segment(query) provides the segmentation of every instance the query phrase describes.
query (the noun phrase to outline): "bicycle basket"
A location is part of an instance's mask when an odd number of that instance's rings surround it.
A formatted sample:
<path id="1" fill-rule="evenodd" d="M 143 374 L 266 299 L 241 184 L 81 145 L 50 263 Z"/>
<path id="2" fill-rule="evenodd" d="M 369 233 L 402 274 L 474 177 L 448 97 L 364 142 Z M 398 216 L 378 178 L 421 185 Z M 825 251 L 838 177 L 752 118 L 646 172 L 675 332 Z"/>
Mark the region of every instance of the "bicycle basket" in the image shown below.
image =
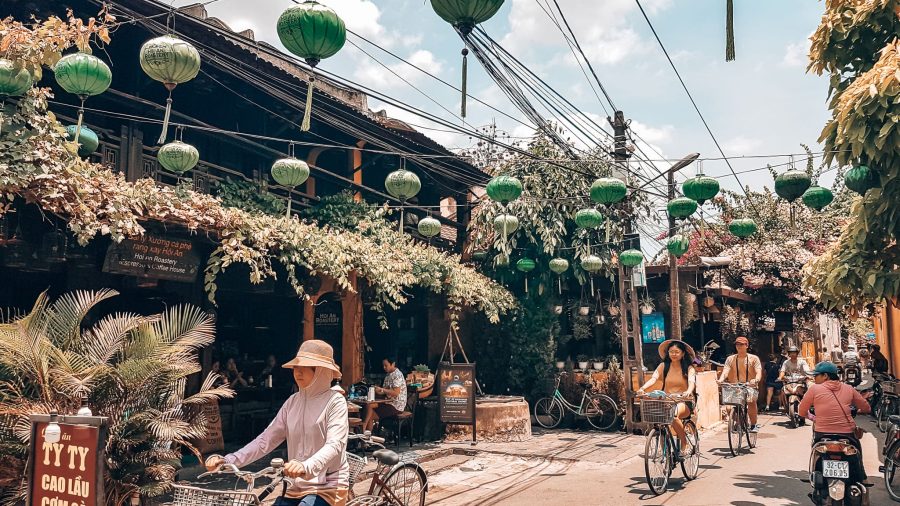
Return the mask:
<path id="1" fill-rule="evenodd" d="M 884 381 L 880 383 L 883 392 L 886 393 L 896 395 L 900 394 L 900 383 L 892 381 Z"/>
<path id="2" fill-rule="evenodd" d="M 747 404 L 748 398 L 748 392 L 746 388 L 742 386 L 730 384 L 721 384 L 721 390 L 722 404 L 725 405 L 742 406 Z"/>
<path id="3" fill-rule="evenodd" d="M 675 417 L 676 403 L 673 401 L 665 399 L 649 399 L 645 398 L 640 400 L 641 416 L 641 421 L 646 423 L 659 424 L 671 424 Z"/>
<path id="4" fill-rule="evenodd" d="M 359 456 L 352 453 L 346 453 L 350 471 L 349 478 L 349 487 L 352 489 L 367 462 L 365 458 Z"/>
<path id="5" fill-rule="evenodd" d="M 227 491 L 207 490 L 187 485 L 173 484 L 174 496 L 172 506 L 254 506 L 259 505 L 259 500 L 253 493 L 244 491 Z"/>

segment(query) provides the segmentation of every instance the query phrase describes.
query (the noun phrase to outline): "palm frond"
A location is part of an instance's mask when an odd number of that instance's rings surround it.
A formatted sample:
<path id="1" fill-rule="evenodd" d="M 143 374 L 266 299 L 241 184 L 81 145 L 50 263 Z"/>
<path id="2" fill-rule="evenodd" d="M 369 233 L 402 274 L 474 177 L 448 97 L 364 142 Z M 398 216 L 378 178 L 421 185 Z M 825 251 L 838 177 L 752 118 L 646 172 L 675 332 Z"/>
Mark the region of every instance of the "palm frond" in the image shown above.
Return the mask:
<path id="1" fill-rule="evenodd" d="M 116 313 L 103 318 L 89 330 L 85 331 L 84 355 L 96 364 L 109 363 L 115 356 L 123 351 L 126 337 L 133 331 L 141 326 L 154 321 L 157 317 L 146 317 L 132 313 Z"/>
<path id="2" fill-rule="evenodd" d="M 193 352 L 214 342 L 215 330 L 214 319 L 210 314 L 195 306 L 189 305 L 177 305 L 168 308 L 155 324 L 156 332 L 162 341 L 169 344 L 174 351 Z"/>
<path id="3" fill-rule="evenodd" d="M 84 318 L 96 305 L 103 301 L 118 295 L 118 292 L 112 289 L 102 289 L 95 291 L 81 290 L 65 293 L 53 302 L 49 309 L 50 316 L 48 321 L 47 330 L 49 338 L 58 346 L 65 348 L 75 341 L 79 335 Z"/>

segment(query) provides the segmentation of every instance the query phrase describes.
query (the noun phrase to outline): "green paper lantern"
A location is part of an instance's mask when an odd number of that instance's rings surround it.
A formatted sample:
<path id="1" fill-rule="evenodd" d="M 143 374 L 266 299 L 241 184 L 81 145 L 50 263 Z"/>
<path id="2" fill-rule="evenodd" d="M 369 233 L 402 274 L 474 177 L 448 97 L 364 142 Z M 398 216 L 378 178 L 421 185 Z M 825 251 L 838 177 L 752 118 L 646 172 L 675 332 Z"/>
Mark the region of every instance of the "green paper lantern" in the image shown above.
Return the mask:
<path id="1" fill-rule="evenodd" d="M 737 237 L 742 238 L 746 238 L 756 233 L 758 228 L 754 220 L 749 218 L 743 218 L 739 219 L 735 219 L 730 222 L 728 228 L 731 233 Z"/>
<path id="2" fill-rule="evenodd" d="M 103 93 L 109 88 L 112 78 L 111 70 L 103 61 L 92 55 L 82 52 L 77 52 L 62 57 L 54 67 L 55 78 L 60 87 L 69 93 L 76 95 L 83 101 L 88 97 Z"/>
<path id="3" fill-rule="evenodd" d="M 578 211 L 575 216 L 575 223 L 579 228 L 588 229 L 598 228 L 603 222 L 603 215 L 595 209 L 589 208 L 587 209 L 583 209 Z"/>
<path id="4" fill-rule="evenodd" d="M 601 258 L 595 255 L 590 254 L 581 258 L 581 268 L 590 273 L 595 273 L 600 271 L 603 267 L 603 262 Z"/>
<path id="5" fill-rule="evenodd" d="M 0 58 L 0 99 L 4 99 L 8 97 L 18 97 L 26 93 L 33 83 L 33 76 L 22 66 L 17 66 L 16 63 L 10 60 Z"/>
<path id="6" fill-rule="evenodd" d="M 387 192 L 392 196 L 402 201 L 405 201 L 416 196 L 421 189 L 421 183 L 419 177 L 414 173 L 405 169 L 399 169 L 388 174 L 385 181 L 385 187 Z"/>
<path id="7" fill-rule="evenodd" d="M 521 258 L 516 263 L 516 268 L 520 271 L 526 273 L 530 272 L 536 268 L 536 263 L 533 259 L 527 258 Z"/>
<path id="8" fill-rule="evenodd" d="M 668 214 L 673 217 L 679 219 L 683 219 L 692 215 L 698 208 L 698 204 L 696 201 L 686 197 L 679 197 L 669 201 L 667 205 Z"/>
<path id="9" fill-rule="evenodd" d="M 501 234 L 505 237 L 508 236 L 517 230 L 519 226 L 519 222 L 516 216 L 507 214 L 501 214 L 494 218 L 493 224 L 495 231 Z"/>
<path id="10" fill-rule="evenodd" d="M 311 72 L 308 84 L 304 114 L 300 131 L 310 131 L 315 68 L 321 60 L 333 56 L 342 48 L 346 41 L 346 28 L 342 19 L 330 8 L 312 0 L 308 0 L 300 4 L 291 6 L 282 13 L 277 22 L 277 33 L 282 44 L 292 53 L 304 59 L 311 68 Z"/>
<path id="11" fill-rule="evenodd" d="M 486 21 L 496 14 L 502 5 L 504 0 L 431 0 L 431 4 L 434 11 L 444 20 L 460 30 L 464 35 L 468 35 L 475 26 Z"/>
<path id="12" fill-rule="evenodd" d="M 569 262 L 563 258 L 554 258 L 549 261 L 549 267 L 552 272 L 559 275 L 568 270 L 569 266 Z"/>
<path id="13" fill-rule="evenodd" d="M 811 184 L 810 176 L 804 171 L 796 170 L 791 170 L 779 175 L 775 179 L 775 191 L 777 195 L 791 203 L 801 197 Z"/>
<path id="14" fill-rule="evenodd" d="M 141 69 L 151 78 L 164 84 L 169 93 L 166 103 L 163 125 L 158 143 L 164 144 L 167 134 L 172 105 L 172 92 L 177 85 L 190 81 L 198 75 L 201 64 L 201 59 L 198 51 L 193 45 L 185 41 L 169 35 L 147 40 L 140 49 L 139 57 Z"/>
<path id="15" fill-rule="evenodd" d="M 518 178 L 502 175 L 494 177 L 490 180 L 486 187 L 486 192 L 491 199 L 504 205 L 518 198 L 522 193 L 523 189 L 522 184 Z"/>
<path id="16" fill-rule="evenodd" d="M 865 165 L 858 165 L 847 171 L 844 177 L 844 182 L 848 188 L 857 193 L 864 196 L 869 189 L 878 187 L 880 183 L 879 178 L 877 173 L 869 167 Z"/>
<path id="17" fill-rule="evenodd" d="M 689 249 L 690 245 L 690 241 L 688 237 L 681 234 L 675 234 L 667 242 L 667 250 L 678 259 L 685 254 Z"/>
<path id="18" fill-rule="evenodd" d="M 199 161 L 199 154 L 197 149 L 193 146 L 180 141 L 173 141 L 162 146 L 157 153 L 158 162 L 166 169 L 180 176 L 195 167 Z"/>
<path id="19" fill-rule="evenodd" d="M 293 188 L 302 184 L 307 180 L 310 174 L 310 169 L 308 164 L 304 161 L 292 157 L 280 159 L 273 163 L 270 171 L 273 178 L 278 184 L 289 188 Z"/>
<path id="20" fill-rule="evenodd" d="M 441 232 L 442 226 L 440 221 L 432 217 L 425 217 L 418 221 L 417 228 L 418 232 L 423 236 L 429 238 L 436 236 Z"/>
<path id="21" fill-rule="evenodd" d="M 644 260 L 644 256 L 640 250 L 633 249 L 629 249 L 624 251 L 619 254 L 619 260 L 622 265 L 626 267 L 634 267 L 641 264 Z"/>
<path id="22" fill-rule="evenodd" d="M 99 146 L 99 139 L 97 133 L 87 127 L 81 126 L 78 142 L 78 154 L 82 157 L 86 157 L 95 152 Z M 77 128 L 77 125 L 66 126 L 66 139 L 70 142 L 74 141 Z"/>
<path id="23" fill-rule="evenodd" d="M 817 211 L 820 211 L 831 203 L 835 199 L 832 191 L 826 188 L 815 185 L 806 190 L 802 196 L 802 200 L 805 205 Z"/>
<path id="24" fill-rule="evenodd" d="M 718 180 L 709 176 L 699 174 L 693 178 L 689 179 L 682 184 L 682 191 L 686 197 L 696 201 L 701 206 L 707 201 L 715 197 L 718 193 L 720 189 L 720 184 Z"/>
<path id="25" fill-rule="evenodd" d="M 593 201 L 607 206 L 621 201 L 627 196 L 627 188 L 624 182 L 616 178 L 606 177 L 595 180 L 592 185 L 590 191 L 590 196 Z"/>

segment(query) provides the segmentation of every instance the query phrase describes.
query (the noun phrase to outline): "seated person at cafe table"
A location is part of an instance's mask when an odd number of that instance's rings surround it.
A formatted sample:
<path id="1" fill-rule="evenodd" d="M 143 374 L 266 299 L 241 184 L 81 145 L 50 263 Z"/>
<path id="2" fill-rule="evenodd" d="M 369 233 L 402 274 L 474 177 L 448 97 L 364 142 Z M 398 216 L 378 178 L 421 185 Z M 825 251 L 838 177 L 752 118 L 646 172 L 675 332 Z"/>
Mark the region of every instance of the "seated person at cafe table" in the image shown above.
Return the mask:
<path id="1" fill-rule="evenodd" d="M 243 372 L 239 371 L 236 362 L 234 358 L 229 358 L 226 363 L 226 367 L 224 373 L 229 386 L 233 388 L 236 387 L 248 387 L 248 382 L 243 377 Z"/>
<path id="2" fill-rule="evenodd" d="M 275 383 L 275 377 L 278 370 L 277 366 L 277 362 L 275 356 L 271 354 L 269 354 L 266 360 L 266 364 L 259 374 L 259 384 L 260 384 L 265 386 L 268 378 L 272 376 L 273 384 Z"/>
<path id="3" fill-rule="evenodd" d="M 333 348 L 322 340 L 307 340 L 302 343 L 295 359 L 282 366 L 291 369 L 299 391 L 288 398 L 270 425 L 253 441 L 238 451 L 224 456 L 212 455 L 207 458 L 205 464 L 208 470 L 215 470 L 225 463 L 243 467 L 267 455 L 286 441 L 288 460 L 284 468 L 284 475 L 292 480 L 282 496 L 275 501 L 274 506 L 345 506 L 349 493 L 349 467 L 345 452 L 349 432 L 347 403 L 339 386 L 332 387 L 332 382 L 342 376 L 333 359 Z"/>
<path id="4" fill-rule="evenodd" d="M 378 403 L 376 407 L 369 403 L 363 426 L 363 431 L 371 431 L 376 421 L 388 418 L 396 417 L 405 410 L 407 398 L 407 385 L 403 373 L 397 368 L 396 361 L 393 357 L 385 357 L 382 361 L 383 368 L 387 375 L 384 379 L 382 387 L 375 387 L 375 395 L 385 395 L 388 402 Z"/>

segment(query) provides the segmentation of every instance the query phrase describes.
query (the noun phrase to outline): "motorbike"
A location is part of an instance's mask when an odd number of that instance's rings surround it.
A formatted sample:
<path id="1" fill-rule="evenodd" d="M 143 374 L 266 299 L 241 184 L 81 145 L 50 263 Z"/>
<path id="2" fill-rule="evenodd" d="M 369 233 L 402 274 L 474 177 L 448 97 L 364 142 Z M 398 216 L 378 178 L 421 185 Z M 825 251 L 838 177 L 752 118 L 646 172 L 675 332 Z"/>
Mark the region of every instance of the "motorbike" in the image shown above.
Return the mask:
<path id="1" fill-rule="evenodd" d="M 805 419 L 799 413 L 799 405 L 807 389 L 807 383 L 808 379 L 805 374 L 791 374 L 784 377 L 784 385 L 783 390 L 786 402 L 786 410 L 788 415 L 790 427 L 795 429 L 799 426 L 805 425 Z"/>
<path id="2" fill-rule="evenodd" d="M 854 387 L 858 386 L 862 380 L 862 374 L 858 362 L 850 362 L 844 365 L 843 370 L 842 381 Z"/>
<path id="3" fill-rule="evenodd" d="M 816 506 L 869 506 L 869 500 L 868 491 L 859 476 L 854 476 L 854 470 L 861 469 L 862 463 L 859 458 L 859 452 L 849 439 L 843 438 L 839 435 L 828 435 L 817 441 L 813 441 L 810 458 L 809 468 L 810 482 L 812 490 L 808 495 Z M 856 417 L 856 410 L 854 407 L 851 411 L 852 416 Z"/>

